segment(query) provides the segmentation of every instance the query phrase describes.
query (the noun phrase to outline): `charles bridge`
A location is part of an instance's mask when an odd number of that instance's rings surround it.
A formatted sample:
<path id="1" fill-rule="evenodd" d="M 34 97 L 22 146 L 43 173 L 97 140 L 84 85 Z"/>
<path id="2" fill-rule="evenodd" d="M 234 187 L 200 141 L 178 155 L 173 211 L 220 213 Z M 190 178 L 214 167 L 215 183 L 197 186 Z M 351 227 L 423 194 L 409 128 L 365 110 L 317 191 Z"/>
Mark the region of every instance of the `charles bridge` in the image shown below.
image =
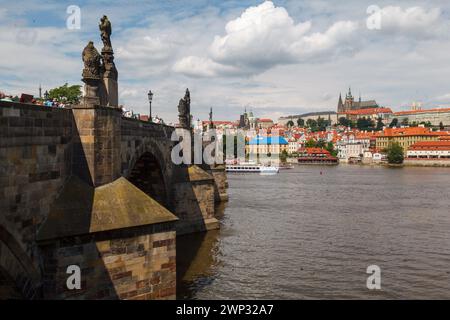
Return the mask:
<path id="1" fill-rule="evenodd" d="M 0 298 L 53 299 L 172 299 L 176 297 L 176 235 L 218 228 L 219 224 L 215 216 L 215 204 L 226 199 L 226 176 L 222 166 L 173 164 L 170 153 L 177 142 L 170 140 L 175 127 L 123 117 L 118 105 L 118 74 L 113 61 L 114 57 L 110 39 L 111 27 L 107 17 L 103 17 L 100 26 L 104 46 L 100 55 L 90 41 L 83 52 L 85 93 L 80 103 L 69 108 L 53 108 L 30 104 L 0 101 Z M 190 94 L 188 90 L 178 106 L 180 127 L 190 129 Z M 67 286 L 68 267 L 74 265 L 80 267 L 81 289 L 72 289 Z"/>

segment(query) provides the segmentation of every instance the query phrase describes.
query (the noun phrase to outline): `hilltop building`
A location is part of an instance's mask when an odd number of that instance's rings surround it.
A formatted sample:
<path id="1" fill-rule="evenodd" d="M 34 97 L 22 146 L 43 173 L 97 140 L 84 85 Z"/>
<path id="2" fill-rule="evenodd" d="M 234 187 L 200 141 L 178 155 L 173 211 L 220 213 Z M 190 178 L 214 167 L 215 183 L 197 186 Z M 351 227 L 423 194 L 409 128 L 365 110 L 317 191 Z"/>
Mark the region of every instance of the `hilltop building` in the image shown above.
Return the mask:
<path id="1" fill-rule="evenodd" d="M 382 119 L 384 123 L 388 123 L 389 122 L 389 118 L 392 114 L 393 113 L 391 109 L 389 108 L 379 107 L 377 108 L 367 108 L 355 110 L 350 110 L 339 114 L 339 117 L 345 117 L 350 120 L 355 121 L 359 119 L 364 118 L 376 121 L 376 120 L 380 118 Z"/>
<path id="2" fill-rule="evenodd" d="M 345 101 L 343 102 L 341 93 L 339 96 L 337 111 L 339 113 L 344 113 L 348 111 L 355 110 L 373 108 L 378 108 L 379 106 L 375 100 L 371 100 L 363 101 L 361 99 L 361 94 L 358 101 L 355 101 L 355 100 L 351 92 L 351 88 L 349 88 L 349 90 L 347 94 L 346 93 Z"/>
<path id="3" fill-rule="evenodd" d="M 405 111 L 395 112 L 389 116 L 390 120 L 397 118 L 399 124 L 407 120 L 409 124 L 415 123 L 420 124 L 429 122 L 433 126 L 437 127 L 441 125 L 441 124 L 445 127 L 450 127 L 450 108 L 445 108 L 423 109 L 418 109 L 413 106 L 412 110 Z"/>

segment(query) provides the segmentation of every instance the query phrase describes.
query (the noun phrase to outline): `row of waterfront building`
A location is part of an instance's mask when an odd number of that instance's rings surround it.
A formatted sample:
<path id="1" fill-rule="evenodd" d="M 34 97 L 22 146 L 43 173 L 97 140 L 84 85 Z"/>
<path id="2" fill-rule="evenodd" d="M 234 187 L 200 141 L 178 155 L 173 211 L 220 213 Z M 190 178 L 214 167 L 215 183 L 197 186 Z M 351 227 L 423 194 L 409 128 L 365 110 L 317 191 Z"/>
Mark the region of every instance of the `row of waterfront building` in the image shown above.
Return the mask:
<path id="1" fill-rule="evenodd" d="M 288 156 L 317 156 L 319 153 L 321 157 L 334 156 L 342 162 L 382 162 L 385 158 L 385 151 L 391 143 L 396 142 L 403 148 L 405 159 L 433 159 L 446 160 L 450 163 L 450 132 L 445 130 L 438 130 L 423 126 L 412 127 L 408 126 L 396 127 L 391 128 L 386 125 L 382 130 L 374 131 L 361 130 L 342 126 L 331 126 L 321 131 L 311 131 L 309 127 L 291 126 L 275 124 L 267 129 L 252 129 L 240 131 L 245 134 L 245 143 L 246 153 L 250 155 L 265 155 L 270 154 L 274 155 L 284 153 Z M 239 127 L 231 122 L 212 122 L 218 136 L 239 134 Z"/>
<path id="2" fill-rule="evenodd" d="M 196 130 L 204 130 L 208 128 L 214 128 L 218 130 L 218 134 L 232 134 L 241 129 L 245 131 L 247 154 L 271 154 L 284 153 L 291 156 L 330 157 L 334 156 L 342 162 L 379 162 L 385 160 L 385 151 L 393 142 L 397 142 L 403 149 L 404 156 L 408 161 L 419 160 L 450 160 L 450 108 L 423 109 L 415 103 L 411 110 L 394 112 L 391 108 L 381 106 L 374 100 L 354 100 L 350 88 L 344 100 L 339 96 L 337 111 L 310 112 L 299 115 L 280 117 L 276 123 L 272 119 L 255 117 L 253 113 L 246 110 L 237 121 L 213 121 L 211 112 L 209 121 L 197 121 Z"/>

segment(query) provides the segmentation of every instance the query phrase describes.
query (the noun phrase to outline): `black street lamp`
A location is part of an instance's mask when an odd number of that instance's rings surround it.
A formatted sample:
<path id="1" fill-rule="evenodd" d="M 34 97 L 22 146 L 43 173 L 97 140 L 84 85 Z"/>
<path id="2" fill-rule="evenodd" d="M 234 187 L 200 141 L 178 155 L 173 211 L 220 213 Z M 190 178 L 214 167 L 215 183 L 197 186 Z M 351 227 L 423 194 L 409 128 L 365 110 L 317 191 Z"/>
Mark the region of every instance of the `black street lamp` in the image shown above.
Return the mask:
<path id="1" fill-rule="evenodd" d="M 149 109 L 149 121 L 152 122 L 152 110 L 151 106 L 152 104 L 153 94 L 150 89 L 148 93 Z"/>

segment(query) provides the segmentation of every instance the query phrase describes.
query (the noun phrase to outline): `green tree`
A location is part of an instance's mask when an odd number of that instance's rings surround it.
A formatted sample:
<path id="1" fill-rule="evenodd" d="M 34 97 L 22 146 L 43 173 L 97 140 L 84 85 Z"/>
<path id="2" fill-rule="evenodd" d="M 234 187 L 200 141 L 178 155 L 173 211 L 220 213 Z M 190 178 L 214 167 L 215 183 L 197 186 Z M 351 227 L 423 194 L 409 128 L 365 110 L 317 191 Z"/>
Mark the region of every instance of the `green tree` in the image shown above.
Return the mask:
<path id="1" fill-rule="evenodd" d="M 338 123 L 343 126 L 347 127 L 351 127 L 351 120 L 350 120 L 345 117 L 341 117 L 338 119 Z"/>
<path id="2" fill-rule="evenodd" d="M 294 122 L 291 120 L 290 119 L 287 123 L 287 127 L 293 127 L 294 126 Z"/>
<path id="3" fill-rule="evenodd" d="M 316 147 L 316 142 L 312 139 L 308 140 L 305 144 L 305 147 L 309 148 L 314 147 Z"/>
<path id="4" fill-rule="evenodd" d="M 408 126 L 409 122 L 409 119 L 408 118 L 404 118 L 401 123 L 403 126 Z"/>
<path id="5" fill-rule="evenodd" d="M 53 89 L 49 90 L 49 98 L 51 99 L 55 99 L 60 102 L 64 102 L 77 103 L 79 102 L 82 94 L 80 85 L 73 85 L 69 86 L 66 82 L 64 85 Z"/>
<path id="6" fill-rule="evenodd" d="M 371 120 L 365 117 L 361 118 L 360 117 L 357 121 L 357 128 L 360 130 L 373 130 L 375 126 L 374 122 Z"/>
<path id="7" fill-rule="evenodd" d="M 439 128 L 442 132 L 445 128 L 442 121 L 441 123 L 440 121 L 439 126 Z"/>
<path id="8" fill-rule="evenodd" d="M 307 127 L 309 127 L 312 132 L 314 132 L 318 130 L 318 128 L 317 121 L 313 119 L 308 119 L 306 122 Z"/>
<path id="9" fill-rule="evenodd" d="M 282 152 L 280 154 L 280 160 L 282 163 L 286 163 L 288 155 L 287 151 L 286 150 L 282 150 Z"/>
<path id="10" fill-rule="evenodd" d="M 399 164 L 403 163 L 404 158 L 403 149 L 399 143 L 397 142 L 391 142 L 393 143 L 389 144 L 388 148 L 386 149 L 388 162 L 391 164 Z"/>
<path id="11" fill-rule="evenodd" d="M 396 127 L 398 124 L 398 120 L 397 118 L 393 118 L 389 126 L 391 128 Z"/>
<path id="12" fill-rule="evenodd" d="M 297 125 L 300 127 L 304 127 L 305 123 L 304 119 L 300 118 L 298 118 L 297 121 Z"/>
<path id="13" fill-rule="evenodd" d="M 376 130 L 379 131 L 383 130 L 384 124 L 381 117 L 379 117 L 377 121 Z"/>
<path id="14" fill-rule="evenodd" d="M 325 131 L 328 125 L 329 125 L 328 120 L 326 120 L 323 118 L 319 117 L 317 120 L 317 126 L 319 131 Z"/>
<path id="15" fill-rule="evenodd" d="M 329 142 L 328 142 L 325 148 L 328 152 L 329 151 L 331 155 L 336 157 L 338 153 L 337 150 L 334 149 L 334 145 L 331 141 Z"/>

